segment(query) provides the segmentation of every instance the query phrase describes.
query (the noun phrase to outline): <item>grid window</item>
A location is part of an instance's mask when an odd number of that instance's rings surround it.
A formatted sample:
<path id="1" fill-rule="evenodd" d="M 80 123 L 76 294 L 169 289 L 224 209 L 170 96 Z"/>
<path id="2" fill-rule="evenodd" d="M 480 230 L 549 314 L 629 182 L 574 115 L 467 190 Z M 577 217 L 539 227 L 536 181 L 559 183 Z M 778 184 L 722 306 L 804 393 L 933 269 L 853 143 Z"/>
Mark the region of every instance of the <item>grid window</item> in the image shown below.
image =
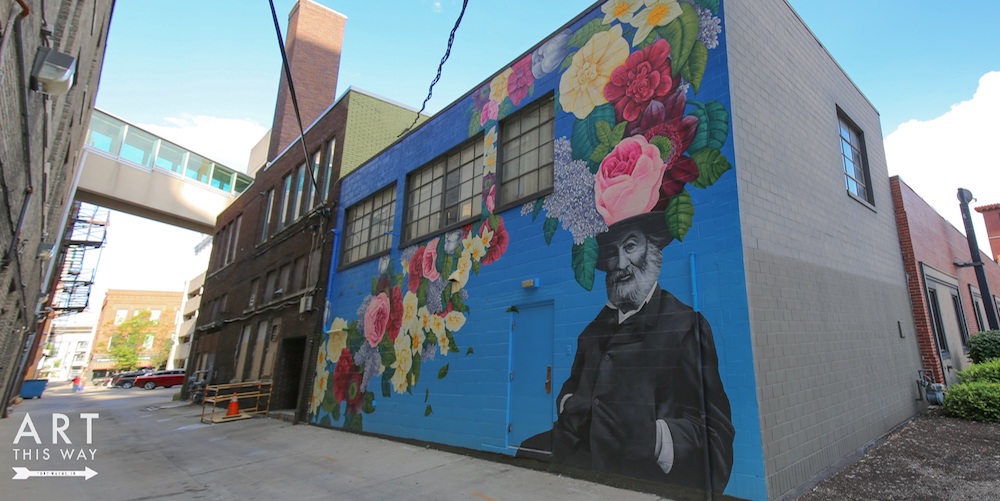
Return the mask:
<path id="1" fill-rule="evenodd" d="M 456 225 L 475 217 L 481 213 L 482 197 L 482 162 L 484 149 L 482 136 L 477 136 L 456 149 L 438 158 L 410 175 L 408 182 L 405 240 L 410 241 Z"/>
<path id="2" fill-rule="evenodd" d="M 267 193 L 262 227 L 260 237 L 260 242 L 265 241 L 269 235 L 274 205 L 274 190 L 270 189 Z"/>
<path id="3" fill-rule="evenodd" d="M 873 203 L 870 185 L 870 179 L 865 152 L 864 140 L 862 132 L 842 115 L 839 119 L 839 130 L 846 188 L 849 193 L 856 197 L 869 203 Z"/>
<path id="4" fill-rule="evenodd" d="M 550 97 L 527 107 L 502 122 L 500 136 L 502 144 L 500 175 L 500 204 L 510 204 L 552 188 L 553 184 L 554 100 Z"/>
<path id="5" fill-rule="evenodd" d="M 396 194 L 395 186 L 390 186 L 347 209 L 342 264 L 347 265 L 388 250 L 392 240 L 393 223 Z"/>

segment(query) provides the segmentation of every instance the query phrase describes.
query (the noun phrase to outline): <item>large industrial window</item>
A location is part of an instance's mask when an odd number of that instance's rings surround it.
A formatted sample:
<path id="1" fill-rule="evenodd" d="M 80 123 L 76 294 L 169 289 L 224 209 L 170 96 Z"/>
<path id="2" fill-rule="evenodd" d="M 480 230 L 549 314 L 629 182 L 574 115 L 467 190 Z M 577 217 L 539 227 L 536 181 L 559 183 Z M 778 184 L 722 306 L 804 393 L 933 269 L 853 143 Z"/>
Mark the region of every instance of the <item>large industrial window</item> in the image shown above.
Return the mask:
<path id="1" fill-rule="evenodd" d="M 410 174 L 407 183 L 404 241 L 408 242 L 430 234 L 457 226 L 480 216 L 482 203 L 482 165 L 484 148 L 482 135 L 477 135 L 460 146 Z"/>
<path id="2" fill-rule="evenodd" d="M 530 105 L 503 121 L 500 132 L 500 141 L 502 145 L 499 170 L 500 182 L 500 205 L 509 205 L 551 189 L 553 185 L 554 129 L 554 101 L 551 96 Z"/>
<path id="3" fill-rule="evenodd" d="M 370 257 L 378 255 L 389 250 L 392 240 L 394 210 L 396 199 L 395 184 L 374 194 L 347 209 L 346 214 L 345 231 L 341 264 L 346 265 L 354 263 Z"/>
<path id="4" fill-rule="evenodd" d="M 839 113 L 839 131 L 846 189 L 853 196 L 872 205 L 874 202 L 870 185 L 870 178 L 863 134 L 859 128 L 842 113 Z"/>

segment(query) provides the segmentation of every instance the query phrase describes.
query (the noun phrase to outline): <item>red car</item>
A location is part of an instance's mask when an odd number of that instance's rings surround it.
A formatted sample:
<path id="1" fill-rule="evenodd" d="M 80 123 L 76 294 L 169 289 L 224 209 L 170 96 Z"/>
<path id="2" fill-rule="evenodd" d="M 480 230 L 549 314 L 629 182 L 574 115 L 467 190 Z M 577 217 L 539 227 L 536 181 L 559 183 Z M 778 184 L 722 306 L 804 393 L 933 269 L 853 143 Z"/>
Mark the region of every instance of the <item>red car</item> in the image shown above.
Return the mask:
<path id="1" fill-rule="evenodd" d="M 177 385 L 183 385 L 185 381 L 185 370 L 162 370 L 136 377 L 133 385 L 137 387 L 141 387 L 147 390 L 151 390 L 157 387 L 164 387 L 168 388 Z"/>

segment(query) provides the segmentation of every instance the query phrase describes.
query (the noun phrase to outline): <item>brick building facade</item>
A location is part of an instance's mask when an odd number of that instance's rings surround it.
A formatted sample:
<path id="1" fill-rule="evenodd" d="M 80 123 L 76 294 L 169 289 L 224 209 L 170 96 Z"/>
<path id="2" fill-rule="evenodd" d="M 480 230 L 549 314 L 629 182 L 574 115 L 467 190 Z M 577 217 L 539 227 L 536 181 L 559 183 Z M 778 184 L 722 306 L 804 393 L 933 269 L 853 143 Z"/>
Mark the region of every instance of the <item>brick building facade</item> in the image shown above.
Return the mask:
<path id="1" fill-rule="evenodd" d="M 160 291 L 108 289 L 98 318 L 89 367 L 91 379 L 98 379 L 112 372 L 127 369 L 119 366 L 109 354 L 115 333 L 118 326 L 148 312 L 148 320 L 156 324 L 149 329 L 139 352 L 138 367 L 164 368 L 174 341 L 174 335 L 180 319 L 180 310 L 184 293 L 179 291 Z"/>
<path id="2" fill-rule="evenodd" d="M 997 295 L 1000 291 L 1000 267 L 984 253 L 980 252 L 992 298 L 981 293 L 974 268 L 958 265 L 972 261 L 966 236 L 934 210 L 898 176 L 893 176 L 890 181 L 910 299 L 922 361 L 922 369 L 929 371 L 933 382 L 950 384 L 958 382 L 957 373 L 970 365 L 966 343 L 970 335 L 989 329 L 985 308 L 997 309 Z"/>
<path id="3" fill-rule="evenodd" d="M 334 240 L 335 219 L 330 216 L 336 205 L 339 178 L 395 139 L 417 116 L 416 112 L 356 89 L 349 89 L 334 103 L 330 103 L 335 92 L 344 17 L 308 0 L 301 0 L 291 13 L 286 44 L 298 99 L 302 109 L 311 168 L 307 169 L 284 79 L 278 94 L 268 165 L 257 171 L 253 184 L 218 217 L 215 237 L 199 311 L 188 371 L 206 371 L 210 383 L 264 379 L 273 379 L 272 409 L 301 409 L 309 394 L 304 388 L 309 375 L 313 336 L 322 326 L 322 312 L 316 308 L 324 296 Z"/>
<path id="4" fill-rule="evenodd" d="M 995 262 L 1000 261 L 1000 204 L 988 204 L 990 205 L 980 206 L 975 208 L 976 211 L 982 214 L 986 228 L 987 233 L 986 238 L 988 238 L 992 255 L 992 260 Z"/>
<path id="5" fill-rule="evenodd" d="M 0 397 L 4 403 L 17 393 L 24 370 L 35 370 L 25 360 L 35 360 L 40 344 L 45 342 L 46 308 L 50 305 L 54 277 L 62 262 L 59 250 L 72 202 L 73 186 L 86 130 L 97 92 L 114 0 L 86 1 L 59 0 L 46 2 L 1 2 L 0 7 L 4 43 L 0 58 L 0 122 L 4 128 L 0 138 L 1 206 L 4 215 L 0 219 L 0 246 L 3 256 L 0 266 Z M 37 54 L 46 47 L 76 58 L 75 82 L 66 94 L 48 97 L 31 89 L 31 71 Z M 7 416 L 7 405 L 3 405 L 3 417 Z"/>

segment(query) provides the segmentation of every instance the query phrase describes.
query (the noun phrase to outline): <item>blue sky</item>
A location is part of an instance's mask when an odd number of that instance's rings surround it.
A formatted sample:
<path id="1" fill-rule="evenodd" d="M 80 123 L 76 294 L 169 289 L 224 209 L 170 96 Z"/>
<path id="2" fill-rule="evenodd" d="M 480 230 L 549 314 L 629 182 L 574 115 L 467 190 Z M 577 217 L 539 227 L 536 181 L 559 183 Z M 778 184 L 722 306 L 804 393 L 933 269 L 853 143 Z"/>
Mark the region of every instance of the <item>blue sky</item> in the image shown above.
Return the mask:
<path id="1" fill-rule="evenodd" d="M 951 3 L 914 0 L 788 1 L 881 114 L 890 174 L 898 174 L 954 225 L 962 227 L 954 192 L 960 185 L 971 189 L 981 204 L 1000 202 L 1000 175 L 991 145 L 1000 126 L 1000 44 L 1000 1 L 980 0 Z M 244 169 L 248 151 L 270 125 L 281 62 L 266 0 L 117 1 L 97 101 L 97 106 L 235 168 Z M 318 2 L 348 15 L 337 95 L 352 85 L 416 108 L 420 106 L 445 48 L 448 35 L 461 7 L 461 0 L 394 0 L 390 2 L 322 0 Z M 438 111 L 594 3 L 589 0 L 500 0 L 470 2 L 451 54 L 428 110 Z M 157 251 L 181 259 L 201 239 L 196 235 L 115 212 L 112 235 L 102 261 L 117 264 L 99 272 L 98 286 L 117 288 L 173 288 L 157 282 L 136 283 L 134 268 L 153 266 L 162 259 L 124 267 L 124 256 L 151 256 Z M 145 234 L 152 233 L 176 242 L 176 249 L 144 249 Z M 282 31 L 294 0 L 275 0 Z M 981 217 L 974 213 L 981 246 L 988 247 Z"/>

